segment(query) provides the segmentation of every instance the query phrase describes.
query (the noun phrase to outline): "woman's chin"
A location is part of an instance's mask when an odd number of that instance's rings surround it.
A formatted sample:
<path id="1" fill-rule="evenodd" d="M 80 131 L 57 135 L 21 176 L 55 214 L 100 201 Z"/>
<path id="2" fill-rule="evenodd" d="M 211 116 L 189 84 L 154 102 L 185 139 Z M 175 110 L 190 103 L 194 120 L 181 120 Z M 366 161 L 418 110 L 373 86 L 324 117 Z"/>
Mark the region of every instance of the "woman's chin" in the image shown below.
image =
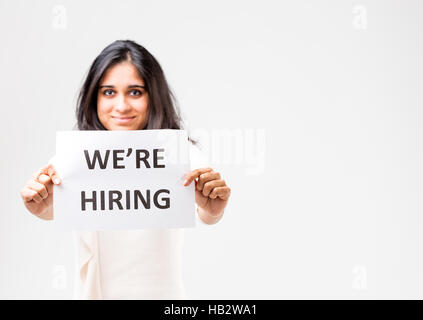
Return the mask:
<path id="1" fill-rule="evenodd" d="M 111 129 L 113 131 L 123 131 L 136 130 L 138 129 L 132 126 L 112 126 Z"/>

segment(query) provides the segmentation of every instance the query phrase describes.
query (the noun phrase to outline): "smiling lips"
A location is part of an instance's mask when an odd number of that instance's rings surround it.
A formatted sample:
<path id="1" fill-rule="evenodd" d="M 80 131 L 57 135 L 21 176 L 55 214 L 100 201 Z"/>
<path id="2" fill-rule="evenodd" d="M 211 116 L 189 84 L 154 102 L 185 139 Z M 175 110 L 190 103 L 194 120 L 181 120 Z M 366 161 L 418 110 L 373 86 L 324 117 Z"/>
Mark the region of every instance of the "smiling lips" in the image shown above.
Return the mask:
<path id="1" fill-rule="evenodd" d="M 132 117 L 112 117 L 114 121 L 115 121 L 120 124 L 125 124 L 130 122 L 136 117 L 134 116 Z"/>

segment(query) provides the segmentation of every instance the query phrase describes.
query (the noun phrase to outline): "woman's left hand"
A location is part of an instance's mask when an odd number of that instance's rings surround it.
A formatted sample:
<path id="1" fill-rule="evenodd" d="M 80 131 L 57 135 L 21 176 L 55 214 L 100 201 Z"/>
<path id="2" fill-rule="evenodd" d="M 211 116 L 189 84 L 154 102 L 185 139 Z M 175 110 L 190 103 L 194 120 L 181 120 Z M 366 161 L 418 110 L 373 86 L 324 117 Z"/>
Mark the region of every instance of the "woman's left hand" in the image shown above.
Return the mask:
<path id="1" fill-rule="evenodd" d="M 212 168 L 202 168 L 191 171 L 187 175 L 186 173 L 184 186 L 189 186 L 194 179 L 195 183 L 195 200 L 199 208 L 204 213 L 212 217 L 216 217 L 222 214 L 228 202 L 231 193 L 231 189 L 226 184 L 218 172 L 214 172 Z"/>

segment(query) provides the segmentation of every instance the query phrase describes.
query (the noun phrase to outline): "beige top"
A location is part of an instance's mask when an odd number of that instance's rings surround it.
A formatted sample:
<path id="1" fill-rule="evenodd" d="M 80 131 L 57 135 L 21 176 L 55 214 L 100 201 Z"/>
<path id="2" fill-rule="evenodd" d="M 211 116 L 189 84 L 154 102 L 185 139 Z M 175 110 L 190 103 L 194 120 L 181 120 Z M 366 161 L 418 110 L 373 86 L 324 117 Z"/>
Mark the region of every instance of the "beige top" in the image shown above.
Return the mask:
<path id="1" fill-rule="evenodd" d="M 184 236 L 184 229 L 167 229 L 165 230 L 98 231 L 80 231 L 75 233 L 78 257 L 77 262 L 77 273 L 75 299 L 186 299 L 182 278 L 182 251 Z M 201 221 L 197 216 L 197 221 Z"/>

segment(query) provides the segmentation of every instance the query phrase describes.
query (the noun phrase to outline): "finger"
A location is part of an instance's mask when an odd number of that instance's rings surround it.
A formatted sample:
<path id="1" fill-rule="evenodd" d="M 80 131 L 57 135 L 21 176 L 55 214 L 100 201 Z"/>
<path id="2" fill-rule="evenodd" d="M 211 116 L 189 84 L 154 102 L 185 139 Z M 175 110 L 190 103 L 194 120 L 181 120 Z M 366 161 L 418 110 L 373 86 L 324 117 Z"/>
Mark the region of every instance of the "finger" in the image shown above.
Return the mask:
<path id="1" fill-rule="evenodd" d="M 185 175 L 184 187 L 190 185 L 193 180 L 203 173 L 208 172 L 213 170 L 212 168 L 208 167 L 206 168 L 204 168 L 196 169 L 192 171 Z"/>
<path id="2" fill-rule="evenodd" d="M 222 199 L 223 200 L 228 200 L 230 196 L 231 192 L 231 190 L 229 187 L 225 186 L 223 187 L 218 187 L 214 188 L 210 195 L 208 196 L 212 199 L 216 199 L 218 197 Z"/>
<path id="3" fill-rule="evenodd" d="M 38 179 L 38 181 L 44 185 L 45 185 L 46 188 L 48 193 L 51 194 L 53 193 L 53 182 L 51 180 L 50 176 L 49 176 L 45 174 L 41 174 Z"/>
<path id="4" fill-rule="evenodd" d="M 30 189 L 25 186 L 25 187 L 21 189 L 20 193 L 22 198 L 25 202 L 28 202 L 32 200 L 33 198 L 34 191 Z"/>
<path id="5" fill-rule="evenodd" d="M 218 180 L 221 178 L 220 173 L 216 172 L 208 172 L 201 174 L 198 179 L 197 190 L 202 190 L 205 184 L 206 183 L 213 180 Z"/>
<path id="6" fill-rule="evenodd" d="M 33 180 L 31 180 L 27 183 L 27 187 L 35 191 L 39 194 L 42 199 L 46 199 L 48 196 L 48 192 L 44 184 L 38 182 Z"/>
<path id="7" fill-rule="evenodd" d="M 48 175 L 43 173 L 41 174 L 40 174 L 37 181 L 45 185 L 46 184 L 50 182 L 52 182 L 51 179 L 52 178 Z"/>
<path id="8" fill-rule="evenodd" d="M 226 184 L 224 180 L 218 179 L 220 180 L 213 180 L 206 183 L 203 188 L 202 193 L 205 197 L 208 197 L 213 190 L 214 188 L 219 187 L 226 186 Z"/>
<path id="9" fill-rule="evenodd" d="M 35 191 L 26 187 L 22 189 L 21 194 L 22 197 L 25 202 L 35 201 L 36 203 L 40 203 L 43 201 L 39 194 Z"/>
<path id="10" fill-rule="evenodd" d="M 47 167 L 43 167 L 36 172 L 32 174 L 32 178 L 37 181 L 38 181 L 40 176 L 47 173 L 45 173 L 45 168 Z"/>
<path id="11" fill-rule="evenodd" d="M 38 180 L 39 176 L 42 174 L 43 174 L 42 168 L 41 170 L 40 168 L 37 172 L 33 173 L 31 177 L 33 178 L 31 179 Z"/>
<path id="12" fill-rule="evenodd" d="M 55 185 L 59 185 L 61 182 L 61 180 L 55 168 L 54 168 L 53 164 L 48 164 L 48 165 L 44 167 L 41 169 L 42 173 L 47 174 L 51 179 Z"/>

